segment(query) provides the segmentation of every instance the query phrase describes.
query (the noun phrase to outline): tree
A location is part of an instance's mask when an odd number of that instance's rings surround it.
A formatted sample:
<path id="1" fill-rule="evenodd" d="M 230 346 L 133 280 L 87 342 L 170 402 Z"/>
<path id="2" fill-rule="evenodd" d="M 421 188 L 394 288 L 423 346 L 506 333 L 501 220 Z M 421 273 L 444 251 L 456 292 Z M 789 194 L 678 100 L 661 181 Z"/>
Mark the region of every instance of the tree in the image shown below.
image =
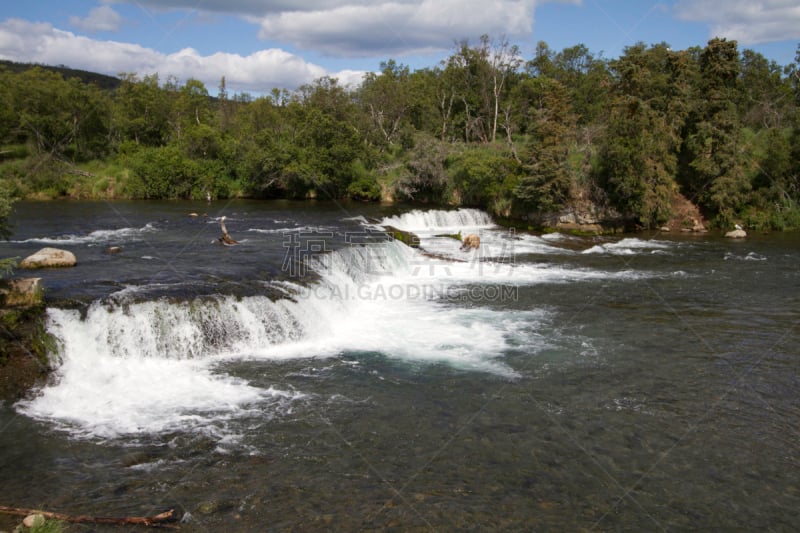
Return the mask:
<path id="1" fill-rule="evenodd" d="M 12 233 L 10 226 L 9 219 L 12 209 L 14 200 L 9 192 L 7 187 L 2 187 L 0 190 L 0 239 L 8 240 Z"/>
<path id="2" fill-rule="evenodd" d="M 186 129 L 210 123 L 212 115 L 208 91 L 201 81 L 191 78 L 173 92 L 172 111 L 172 126 L 176 137 L 180 138 Z"/>
<path id="3" fill-rule="evenodd" d="M 17 143 L 24 140 L 19 127 L 19 113 L 14 104 L 17 80 L 17 75 L 13 74 L 4 66 L 0 66 L 0 144 L 13 143 Z"/>
<path id="4" fill-rule="evenodd" d="M 580 125 L 589 124 L 596 120 L 607 110 L 611 81 L 606 62 L 590 53 L 589 49 L 583 44 L 565 48 L 557 53 L 551 50 L 545 42 L 540 41 L 537 45 L 534 58 L 527 63 L 526 70 L 530 76 L 555 79 L 568 89 L 571 103 Z"/>
<path id="5" fill-rule="evenodd" d="M 519 48 L 512 45 L 503 37 L 493 42 L 489 36 L 483 34 L 478 45 L 473 47 L 466 40 L 459 42 L 457 51 L 444 62 L 444 70 L 442 78 L 445 83 L 440 99 L 440 108 L 446 118 L 458 115 L 463 129 L 463 140 L 467 142 L 478 141 L 484 143 L 494 142 L 500 125 L 501 103 L 509 91 L 509 80 L 517 71 L 522 62 L 519 56 Z"/>
<path id="6" fill-rule="evenodd" d="M 741 94 L 738 102 L 740 115 L 744 126 L 755 129 L 776 127 L 780 128 L 784 125 L 785 119 L 790 116 L 789 110 L 793 104 L 790 85 L 782 76 L 783 69 L 774 61 L 768 61 L 762 54 L 746 49 L 742 51 L 740 62 L 740 85 Z"/>
<path id="7" fill-rule="evenodd" d="M 117 144 L 130 140 L 137 144 L 149 146 L 160 146 L 167 142 L 169 135 L 169 109 L 170 105 L 167 99 L 167 93 L 159 87 L 159 78 L 157 74 L 143 76 L 141 80 L 134 74 L 123 74 L 119 74 L 122 80 L 115 99 L 113 109 L 113 137 Z"/>
<path id="8" fill-rule="evenodd" d="M 496 43 L 490 43 L 488 36 L 484 35 L 481 40 L 483 46 L 489 59 L 492 84 L 493 114 L 491 139 L 492 143 L 496 140 L 501 104 L 501 100 L 508 91 L 508 81 L 518 70 L 522 63 L 519 48 L 515 45 L 510 45 L 504 35 Z"/>
<path id="9" fill-rule="evenodd" d="M 745 171 L 742 152 L 740 148 L 741 124 L 737 111 L 739 65 L 736 41 L 729 41 L 717 38 L 710 41 L 700 56 L 700 80 L 694 98 L 695 107 L 690 120 L 689 132 L 685 139 L 682 157 L 685 163 L 682 169 L 682 183 L 708 212 L 717 217 L 717 223 L 721 225 L 731 224 L 736 212 L 744 206 L 750 187 Z"/>
<path id="10" fill-rule="evenodd" d="M 677 159 L 674 139 L 663 114 L 656 111 L 640 98 L 624 95 L 619 97 L 610 114 L 605 142 L 600 153 L 599 181 L 615 207 L 626 216 L 635 218 L 639 223 L 647 227 L 655 227 L 666 222 L 671 216 L 671 200 L 678 187 L 674 180 Z"/>
<path id="11" fill-rule="evenodd" d="M 446 60 L 443 77 L 448 86 L 451 97 L 448 106 L 448 115 L 457 114 L 457 119 L 463 133 L 462 140 L 467 143 L 476 140 L 487 142 L 487 125 L 489 100 L 487 87 L 481 86 L 489 67 L 485 57 L 480 50 L 470 47 L 468 41 L 464 40 L 459 45 L 458 51 Z M 458 106 L 454 108 L 456 101 Z"/>
<path id="12" fill-rule="evenodd" d="M 690 70 L 684 54 L 673 52 L 666 43 L 646 47 L 642 42 L 626 48 L 623 55 L 610 65 L 617 81 L 614 87 L 615 96 L 608 116 L 606 132 L 598 160 L 597 181 L 606 192 L 613 205 L 626 216 L 647 227 L 654 227 L 668 221 L 671 216 L 672 198 L 678 189 L 675 179 L 680 135 L 686 120 L 687 108 L 687 95 L 686 90 Z"/>
<path id="13" fill-rule="evenodd" d="M 422 202 L 435 202 L 442 203 L 446 202 L 445 195 L 448 183 L 448 178 L 446 165 L 450 150 L 449 144 L 423 131 L 415 135 L 413 148 L 409 152 L 407 162 L 400 177 L 394 182 L 395 191 L 401 199 Z"/>
<path id="14" fill-rule="evenodd" d="M 403 131 L 409 112 L 414 103 L 414 95 L 411 90 L 409 70 L 407 66 L 399 65 L 393 60 L 381 63 L 381 70 L 380 74 L 370 73 L 365 75 L 358 95 L 359 100 L 370 120 L 370 131 L 369 136 L 381 151 L 395 144 Z"/>
<path id="15" fill-rule="evenodd" d="M 8 240 L 12 233 L 9 220 L 13 205 L 14 199 L 8 191 L 8 187 L 4 186 L 0 188 L 0 238 Z M 0 259 L 0 278 L 4 277 L 9 274 L 16 264 L 18 258 L 6 258 Z"/>
<path id="16" fill-rule="evenodd" d="M 74 102 L 70 99 L 73 94 L 72 88 L 59 74 L 36 67 L 19 74 L 13 97 L 13 104 L 20 117 L 19 126 L 33 144 L 38 154 L 49 154 L 60 156 L 65 152 L 74 140 L 77 130 L 77 118 L 73 112 Z"/>
<path id="17" fill-rule="evenodd" d="M 513 193 L 517 185 L 521 166 L 507 154 L 491 145 L 480 145 L 468 148 L 451 155 L 447 163 L 452 191 L 451 200 L 458 204 L 479 207 L 485 207 L 495 214 L 508 215 Z"/>
<path id="18" fill-rule="evenodd" d="M 525 102 L 521 111 L 526 117 L 528 124 L 529 141 L 526 147 L 526 154 L 522 156 L 525 172 L 514 192 L 515 198 L 525 210 L 551 211 L 561 207 L 570 196 L 570 191 L 573 181 L 568 162 L 570 143 L 574 136 L 576 118 L 571 109 L 567 90 L 558 80 L 540 77 L 526 80 L 517 87 L 517 99 Z"/>

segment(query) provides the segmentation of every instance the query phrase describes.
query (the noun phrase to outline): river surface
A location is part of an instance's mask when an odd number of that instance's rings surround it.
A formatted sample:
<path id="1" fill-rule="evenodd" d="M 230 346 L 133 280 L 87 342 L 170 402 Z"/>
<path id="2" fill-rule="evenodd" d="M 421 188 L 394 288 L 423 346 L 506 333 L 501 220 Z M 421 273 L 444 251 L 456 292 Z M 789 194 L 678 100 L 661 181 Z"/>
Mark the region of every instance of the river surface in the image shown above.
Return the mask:
<path id="1" fill-rule="evenodd" d="M 714 235 L 642 234 L 591 238 L 509 232 L 481 212 L 347 203 L 235 202 L 78 202 L 20 203 L 15 210 L 13 240 L 0 244 L 0 255 L 23 257 L 47 245 L 71 250 L 79 260 L 75 268 L 39 271 L 48 294 L 48 329 L 60 340 L 59 367 L 50 381 L 20 402 L 0 405 L 0 504 L 98 516 L 143 516 L 175 507 L 184 518 L 184 531 L 490 531 L 681 531 L 688 530 L 795 531 L 800 525 L 800 240 L 797 234 L 752 235 L 740 241 Z M 385 238 L 383 224 L 415 232 L 422 238 L 420 250 Z M 460 251 L 458 242 L 444 234 L 478 233 L 483 245 L 476 251 Z M 218 245 L 221 216 L 237 246 Z M 71 531 L 113 531 L 103 526 L 75 526 Z"/>

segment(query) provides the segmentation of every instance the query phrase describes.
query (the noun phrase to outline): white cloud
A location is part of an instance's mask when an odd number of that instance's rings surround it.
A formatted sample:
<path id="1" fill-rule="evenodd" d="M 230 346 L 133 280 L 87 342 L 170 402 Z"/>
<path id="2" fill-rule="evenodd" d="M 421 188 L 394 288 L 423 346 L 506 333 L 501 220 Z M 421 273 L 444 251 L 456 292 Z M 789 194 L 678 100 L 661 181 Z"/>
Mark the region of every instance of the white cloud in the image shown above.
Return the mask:
<path id="1" fill-rule="evenodd" d="M 348 57 L 376 57 L 388 55 L 427 54 L 451 49 L 454 42 L 464 39 L 475 41 L 482 33 L 494 36 L 504 35 L 510 38 L 530 35 L 533 30 L 535 7 L 545 2 L 581 4 L 583 0 L 275 0 L 271 1 L 245 0 L 135 0 L 136 4 L 156 10 L 177 9 L 229 14 L 260 24 L 259 37 L 265 40 L 290 44 L 300 49 L 316 51 L 329 56 Z"/>
<path id="2" fill-rule="evenodd" d="M 325 11 L 348 5 L 370 6 L 375 4 L 375 0 L 272 0 L 268 1 L 260 0 L 205 0 L 201 2 L 197 0 L 117 0 L 155 9 L 160 11 L 172 9 L 187 10 L 195 10 L 238 15 L 243 16 L 264 16 L 271 13 L 294 12 Z M 418 3 L 420 0 L 394 0 L 394 3 Z"/>
<path id="3" fill-rule="evenodd" d="M 711 37 L 722 37 L 736 40 L 743 44 L 758 44 L 800 39 L 800 4 L 795 0 L 681 0 L 675 7 L 678 18 L 689 21 L 709 23 Z"/>
<path id="4" fill-rule="evenodd" d="M 64 64 L 74 68 L 115 75 L 125 71 L 144 75 L 158 73 L 162 80 L 172 75 L 183 81 L 192 77 L 203 82 L 212 95 L 224 75 L 229 92 L 267 93 L 274 87 L 292 89 L 326 75 L 341 78 L 343 83 L 350 82 L 364 74 L 353 71 L 333 73 L 298 56 L 280 49 L 261 50 L 246 56 L 220 52 L 205 57 L 192 48 L 186 48 L 175 53 L 165 54 L 136 44 L 96 40 L 57 29 L 47 23 L 33 23 L 17 19 L 10 19 L 0 23 L 0 58 L 20 62 L 32 62 L 53 65 Z"/>
<path id="5" fill-rule="evenodd" d="M 102 5 L 92 9 L 86 18 L 81 18 L 76 16 L 72 16 L 68 19 L 71 25 L 86 32 L 112 32 L 118 30 L 123 19 L 114 9 L 107 5 Z"/>
<path id="6" fill-rule="evenodd" d="M 261 22 L 260 38 L 290 43 L 302 49 L 313 49 L 333 56 L 378 56 L 388 54 L 403 54 L 426 53 L 451 48 L 455 40 L 475 39 L 482 34 L 514 36 L 531 34 L 533 27 L 536 0 L 422 0 L 403 3 L 386 1 L 368 6 L 351 2 L 329 9 L 301 11 L 288 11 L 266 15 Z"/>

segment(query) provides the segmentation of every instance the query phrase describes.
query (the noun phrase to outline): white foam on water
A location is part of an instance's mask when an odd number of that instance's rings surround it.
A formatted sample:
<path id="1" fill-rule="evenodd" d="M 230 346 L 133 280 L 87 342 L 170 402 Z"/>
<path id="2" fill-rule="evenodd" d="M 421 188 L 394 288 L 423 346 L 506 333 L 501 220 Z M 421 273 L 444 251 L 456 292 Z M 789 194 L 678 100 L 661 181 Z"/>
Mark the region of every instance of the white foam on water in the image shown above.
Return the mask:
<path id="1" fill-rule="evenodd" d="M 551 233 L 546 233 L 541 236 L 542 239 L 548 241 L 558 241 L 571 240 L 573 237 L 557 232 L 553 232 Z"/>
<path id="2" fill-rule="evenodd" d="M 21 241 L 13 241 L 21 243 L 35 243 L 59 245 L 98 244 L 139 241 L 145 238 L 146 234 L 158 231 L 152 224 L 148 223 L 144 227 L 138 228 L 125 228 L 110 230 L 96 230 L 84 235 L 66 235 L 55 237 L 44 237 L 32 238 Z"/>
<path id="3" fill-rule="evenodd" d="M 265 296 L 234 297 L 221 295 L 185 301 L 160 300 L 132 302 L 125 299 L 140 294 L 135 287 L 126 287 L 112 299 L 91 304 L 83 316 L 75 310 L 49 309 L 49 329 L 63 345 L 55 380 L 41 389 L 37 396 L 16 404 L 21 413 L 52 423 L 79 436 L 98 438 L 188 430 L 212 432 L 219 438 L 234 438 L 224 429 L 228 420 L 253 416 L 263 419 L 276 416 L 304 394 L 279 383 L 262 388 L 225 373 L 220 363 L 231 360 L 276 360 L 337 357 L 342 354 L 385 357 L 415 364 L 445 364 L 460 370 L 483 372 L 513 379 L 518 375 L 503 359 L 507 352 L 523 345 L 530 354 L 543 347 L 546 339 L 533 334 L 548 317 L 546 311 L 508 311 L 507 300 L 515 299 L 518 286 L 540 283 L 578 282 L 596 279 L 633 279 L 639 274 L 562 267 L 558 265 L 493 261 L 472 252 L 459 261 L 430 257 L 399 242 L 391 241 L 352 247 L 308 259 L 321 280 L 308 288 L 292 282 L 272 283 L 283 290 L 287 298 L 274 301 Z"/>
<path id="4" fill-rule="evenodd" d="M 724 258 L 727 262 L 729 260 L 752 261 L 765 261 L 769 258 L 761 254 L 754 252 L 750 252 L 745 255 L 740 255 L 730 252 L 726 252 Z"/>
<path id="5" fill-rule="evenodd" d="M 16 404 L 21 412 L 34 418 L 50 421 L 77 436 L 99 438 L 112 438 L 124 435 L 158 433 L 180 429 L 195 429 L 212 433 L 219 429 L 219 423 L 262 409 L 265 403 L 277 405 L 292 401 L 299 393 L 272 388 L 265 390 L 253 387 L 242 380 L 213 371 L 213 357 L 191 357 L 203 348 L 196 325 L 186 319 L 184 308 L 157 302 L 147 302 L 126 308 L 106 308 L 99 304 L 93 305 L 83 320 L 77 311 L 54 309 L 48 311 L 49 331 L 59 338 L 63 346 L 62 363 L 56 372 L 55 383 L 44 387 L 37 396 Z"/>
<path id="6" fill-rule="evenodd" d="M 604 254 L 625 256 L 628 255 L 635 255 L 639 253 L 651 253 L 654 251 L 663 251 L 668 250 L 674 245 L 667 241 L 652 240 L 633 238 L 624 238 L 618 241 L 605 243 L 593 246 L 583 251 L 584 254 Z"/>
<path id="7" fill-rule="evenodd" d="M 251 232 L 265 234 L 281 234 L 298 232 L 299 233 L 328 233 L 331 231 L 331 227 L 317 226 L 297 226 L 295 227 L 286 227 L 267 229 L 255 228 L 251 228 L 246 231 Z"/>
<path id="8" fill-rule="evenodd" d="M 407 231 L 418 232 L 455 232 L 465 229 L 487 228 L 496 227 L 489 214 L 477 209 L 463 208 L 455 210 L 415 210 L 396 216 L 384 218 L 380 224 L 384 226 L 393 226 Z"/>

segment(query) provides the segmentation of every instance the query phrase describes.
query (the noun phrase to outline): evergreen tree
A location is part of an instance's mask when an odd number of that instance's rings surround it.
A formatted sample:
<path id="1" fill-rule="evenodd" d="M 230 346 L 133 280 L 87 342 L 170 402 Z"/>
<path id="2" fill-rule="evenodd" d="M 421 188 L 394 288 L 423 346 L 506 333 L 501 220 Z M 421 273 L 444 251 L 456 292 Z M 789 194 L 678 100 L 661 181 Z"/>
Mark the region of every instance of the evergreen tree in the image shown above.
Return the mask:
<path id="1" fill-rule="evenodd" d="M 729 225 L 735 217 L 735 213 L 743 207 L 748 198 L 750 185 L 746 175 L 741 145 L 741 123 L 737 110 L 739 74 L 739 61 L 736 41 L 715 38 L 711 40 L 700 55 L 700 79 L 694 99 L 695 106 L 692 115 L 689 132 L 685 139 L 683 159 L 687 163 L 682 170 L 682 182 L 703 208 L 716 217 L 719 225 Z"/>
<path id="2" fill-rule="evenodd" d="M 569 149 L 574 136 L 576 119 L 571 109 L 568 91 L 561 83 L 553 79 L 541 77 L 528 79 L 520 85 L 517 91 L 517 98 L 524 94 L 528 104 L 524 112 L 527 116 L 529 140 L 522 158 L 525 165 L 525 175 L 521 177 L 519 183 L 514 192 L 515 197 L 523 210 L 534 210 L 549 211 L 557 209 L 565 203 L 570 196 L 572 177 L 568 163 Z"/>
<path id="3" fill-rule="evenodd" d="M 671 200 L 677 189 L 673 176 L 676 168 L 676 157 L 675 146 L 664 115 L 655 110 L 640 98 L 633 96 L 620 96 L 611 112 L 605 144 L 601 150 L 600 159 L 599 181 L 614 205 L 626 216 L 635 218 L 642 226 L 653 227 L 665 223 L 671 216 Z"/>

